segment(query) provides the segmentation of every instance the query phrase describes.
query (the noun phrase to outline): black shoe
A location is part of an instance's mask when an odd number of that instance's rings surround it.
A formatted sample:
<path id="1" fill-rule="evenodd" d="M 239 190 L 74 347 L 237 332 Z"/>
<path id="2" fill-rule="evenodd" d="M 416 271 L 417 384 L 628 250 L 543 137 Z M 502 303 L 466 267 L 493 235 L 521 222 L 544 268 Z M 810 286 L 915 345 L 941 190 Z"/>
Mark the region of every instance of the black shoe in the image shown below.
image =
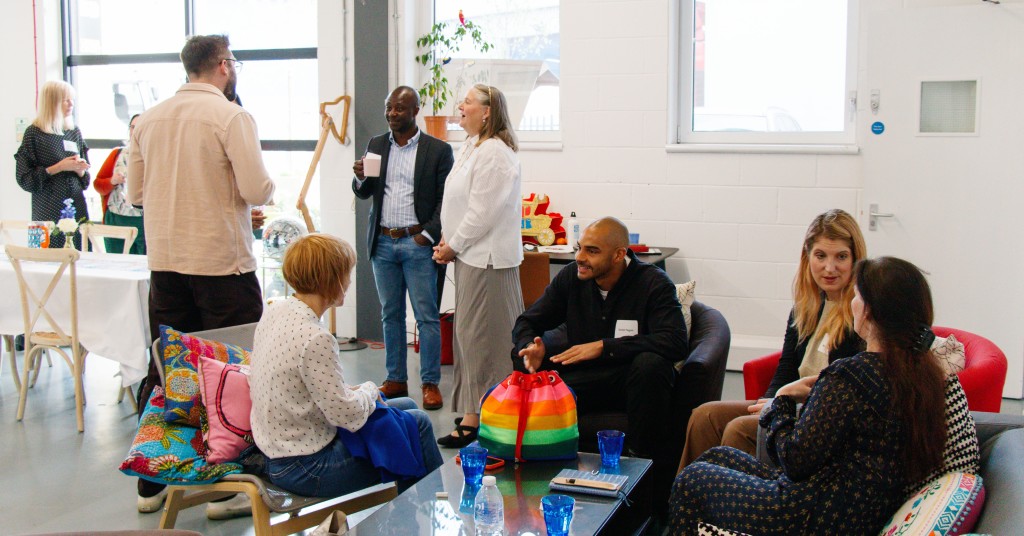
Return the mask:
<path id="1" fill-rule="evenodd" d="M 447 435 L 437 439 L 438 445 L 447 448 L 461 448 L 468 445 L 477 439 L 478 433 L 478 427 L 465 426 L 460 424 L 454 429 L 457 436 Z"/>
<path id="2" fill-rule="evenodd" d="M 16 335 L 14 342 L 14 350 L 19 352 L 24 351 L 24 334 Z"/>

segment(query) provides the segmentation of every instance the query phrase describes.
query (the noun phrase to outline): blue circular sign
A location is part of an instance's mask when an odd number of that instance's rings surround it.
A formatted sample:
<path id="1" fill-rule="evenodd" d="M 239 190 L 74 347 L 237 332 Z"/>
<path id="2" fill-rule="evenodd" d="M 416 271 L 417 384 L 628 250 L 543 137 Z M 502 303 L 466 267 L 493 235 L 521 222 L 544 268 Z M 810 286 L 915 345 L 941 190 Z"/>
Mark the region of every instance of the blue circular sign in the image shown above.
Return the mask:
<path id="1" fill-rule="evenodd" d="M 879 135 L 883 133 L 885 129 L 885 124 L 879 121 L 875 121 L 871 126 L 871 130 L 874 134 Z"/>

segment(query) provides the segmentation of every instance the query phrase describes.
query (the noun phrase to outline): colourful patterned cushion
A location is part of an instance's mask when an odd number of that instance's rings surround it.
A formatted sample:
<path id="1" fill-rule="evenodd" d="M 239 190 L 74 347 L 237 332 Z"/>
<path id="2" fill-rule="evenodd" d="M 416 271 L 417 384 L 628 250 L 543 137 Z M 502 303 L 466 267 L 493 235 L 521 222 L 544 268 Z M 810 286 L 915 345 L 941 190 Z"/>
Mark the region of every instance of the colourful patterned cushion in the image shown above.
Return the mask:
<path id="1" fill-rule="evenodd" d="M 913 535 L 932 536 L 960 535 L 968 533 L 972 530 L 981 512 L 985 495 L 981 477 L 973 474 L 965 473 L 948 473 L 931 482 L 911 497 L 890 520 L 880 534 L 884 536 L 909 536 Z"/>
<path id="2" fill-rule="evenodd" d="M 249 364 L 249 354 L 247 350 L 237 346 L 204 339 L 182 333 L 167 326 L 160 325 L 160 329 L 165 375 L 166 406 L 164 416 L 167 422 L 175 422 L 196 427 L 200 427 L 200 391 L 198 383 L 197 360 L 201 356 L 232 364 Z"/>
<path id="3" fill-rule="evenodd" d="M 204 458 L 205 450 L 200 429 L 179 424 L 166 422 L 163 416 L 165 401 L 163 389 L 156 385 L 140 421 L 137 434 L 126 458 L 119 468 L 123 473 L 161 484 L 189 485 L 210 483 L 228 474 L 241 472 L 242 466 L 236 463 L 208 464 Z"/>
<path id="4" fill-rule="evenodd" d="M 201 427 L 207 448 L 206 460 L 210 463 L 222 463 L 236 460 L 244 449 L 253 444 L 250 416 L 252 405 L 248 379 L 250 367 L 243 365 L 227 364 L 201 356 L 199 363 L 200 389 L 205 410 L 201 415 Z"/>

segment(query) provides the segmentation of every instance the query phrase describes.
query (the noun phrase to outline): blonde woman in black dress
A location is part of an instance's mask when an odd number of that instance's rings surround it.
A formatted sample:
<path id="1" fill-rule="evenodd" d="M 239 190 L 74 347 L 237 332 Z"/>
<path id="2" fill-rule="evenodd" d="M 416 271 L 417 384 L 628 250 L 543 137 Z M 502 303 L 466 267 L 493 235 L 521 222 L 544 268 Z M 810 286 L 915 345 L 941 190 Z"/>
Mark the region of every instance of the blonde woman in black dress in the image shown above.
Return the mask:
<path id="1" fill-rule="evenodd" d="M 76 212 L 76 220 L 88 219 L 88 213 L 83 192 L 88 188 L 90 181 L 88 151 L 80 130 L 74 125 L 72 114 L 74 107 L 75 89 L 64 81 L 48 81 L 40 89 L 38 115 L 25 132 L 21 146 L 15 155 L 17 182 L 22 189 L 32 194 L 32 220 L 58 222 L 65 199 L 71 199 Z M 64 247 L 64 236 L 52 236 L 49 247 Z M 75 245 L 80 247 L 80 238 L 75 237 Z"/>

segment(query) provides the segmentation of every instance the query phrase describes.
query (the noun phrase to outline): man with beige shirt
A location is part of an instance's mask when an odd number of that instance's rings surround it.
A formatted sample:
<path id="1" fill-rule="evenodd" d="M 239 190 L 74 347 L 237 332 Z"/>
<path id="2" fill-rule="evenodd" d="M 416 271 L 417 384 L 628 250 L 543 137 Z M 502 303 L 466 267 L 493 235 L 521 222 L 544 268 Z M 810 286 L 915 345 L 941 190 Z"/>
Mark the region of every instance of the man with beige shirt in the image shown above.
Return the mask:
<path id="1" fill-rule="evenodd" d="M 191 36 L 180 53 L 189 80 L 174 96 L 146 111 L 133 131 L 128 173 L 129 202 L 146 207 L 145 233 L 151 280 L 149 303 L 150 329 L 155 341 L 162 323 L 184 333 L 256 322 L 261 318 L 263 302 L 251 243 L 253 239 L 250 206 L 269 204 L 276 188 L 263 163 L 256 125 L 251 115 L 233 102 L 238 70 L 242 67 L 230 50 L 227 36 Z M 161 486 L 140 480 L 139 511 L 158 511 L 163 501 Z M 161 382 L 153 362 L 141 392 L 140 412 L 144 407 L 154 386 Z"/>

